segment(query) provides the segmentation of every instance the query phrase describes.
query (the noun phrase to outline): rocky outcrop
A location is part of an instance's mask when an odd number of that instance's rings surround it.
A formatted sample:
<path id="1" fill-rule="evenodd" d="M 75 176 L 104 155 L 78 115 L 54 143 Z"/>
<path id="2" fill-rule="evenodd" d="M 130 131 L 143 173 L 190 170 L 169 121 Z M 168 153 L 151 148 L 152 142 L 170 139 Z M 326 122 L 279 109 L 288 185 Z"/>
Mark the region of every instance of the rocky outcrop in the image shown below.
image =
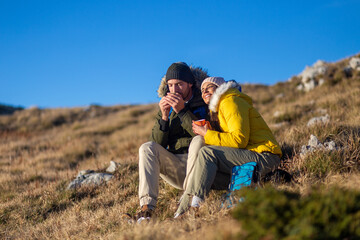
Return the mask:
<path id="1" fill-rule="evenodd" d="M 74 180 L 70 182 L 67 188 L 67 190 L 75 189 L 85 185 L 90 186 L 98 186 L 103 184 L 109 181 L 113 178 L 113 173 L 119 168 L 120 164 L 110 160 L 110 164 L 108 168 L 106 169 L 107 173 L 98 173 L 93 170 L 84 170 L 80 171 Z"/>
<path id="2" fill-rule="evenodd" d="M 352 57 L 349 62 L 349 67 L 352 69 L 360 71 L 360 57 Z"/>
<path id="3" fill-rule="evenodd" d="M 315 117 L 309 120 L 307 124 L 307 127 L 309 127 L 319 124 L 325 124 L 329 122 L 330 121 L 330 117 L 327 113 L 325 116 Z"/>
<path id="4" fill-rule="evenodd" d="M 332 151 L 337 149 L 336 145 L 334 141 L 330 141 L 322 143 L 318 140 L 316 136 L 312 135 L 311 135 L 307 145 L 303 145 L 301 149 L 300 156 L 302 158 L 303 158 L 309 153 L 315 152 L 315 151 L 319 150 Z"/>
<path id="5" fill-rule="evenodd" d="M 318 76 L 321 75 L 325 74 L 328 68 L 326 62 L 321 60 L 319 60 L 312 66 L 306 66 L 302 73 L 301 72 L 298 76 L 301 80 L 301 82 L 297 87 L 298 90 L 307 92 L 313 90 L 316 86 L 321 85 L 325 82 L 323 78 L 317 79 Z"/>
<path id="6" fill-rule="evenodd" d="M 109 166 L 106 170 L 106 172 L 110 173 L 114 173 L 120 166 L 120 164 L 113 161 L 110 161 L 110 165 Z"/>

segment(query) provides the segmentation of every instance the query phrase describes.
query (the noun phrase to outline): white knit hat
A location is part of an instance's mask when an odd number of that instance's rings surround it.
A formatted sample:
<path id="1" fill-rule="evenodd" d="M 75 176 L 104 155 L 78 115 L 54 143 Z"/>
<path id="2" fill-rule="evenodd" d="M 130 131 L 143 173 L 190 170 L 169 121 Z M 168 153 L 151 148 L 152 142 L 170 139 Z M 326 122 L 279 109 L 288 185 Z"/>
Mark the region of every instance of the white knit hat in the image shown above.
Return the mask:
<path id="1" fill-rule="evenodd" d="M 221 84 L 225 83 L 225 82 L 224 78 L 220 77 L 207 77 L 209 78 L 205 78 L 202 83 L 201 85 L 201 89 L 200 87 L 201 90 L 204 84 L 205 83 L 209 82 L 215 84 L 216 86 L 220 86 Z"/>

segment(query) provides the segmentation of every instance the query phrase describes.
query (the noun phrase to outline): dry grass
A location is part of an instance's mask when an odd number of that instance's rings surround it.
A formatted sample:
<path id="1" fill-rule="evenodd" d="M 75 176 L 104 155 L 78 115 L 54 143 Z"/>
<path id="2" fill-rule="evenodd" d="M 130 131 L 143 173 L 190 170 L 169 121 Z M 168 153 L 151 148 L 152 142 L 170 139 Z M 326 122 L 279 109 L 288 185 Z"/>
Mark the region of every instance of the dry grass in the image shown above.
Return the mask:
<path id="1" fill-rule="evenodd" d="M 122 213 L 135 213 L 138 209 L 137 189 L 138 185 L 137 163 L 139 146 L 148 140 L 157 108 L 157 104 L 151 105 L 103 107 L 95 106 L 85 109 L 80 108 L 66 109 L 28 109 L 6 116 L 0 116 L 0 238 L 5 239 L 81 239 L 85 238 L 98 239 L 184 239 L 193 238 L 216 239 L 235 239 L 238 233 L 244 231 L 238 222 L 232 218 L 228 210 L 220 210 L 221 196 L 222 192 L 212 192 L 200 212 L 200 217 L 196 218 L 190 215 L 181 220 L 172 219 L 181 192 L 162 182 L 158 207 L 156 211 L 157 219 L 147 225 L 134 225 L 121 218 Z M 256 106 L 274 132 L 284 151 L 284 168 L 294 175 L 296 182 L 292 185 L 275 185 L 279 189 L 287 189 L 306 194 L 312 185 L 323 184 L 327 186 L 338 185 L 360 191 L 360 161 L 360 76 L 356 71 L 352 76 L 334 80 L 307 93 L 301 93 L 296 90 L 296 79 L 291 82 L 279 83 L 273 86 L 245 85 L 242 90 L 252 97 Z M 82 188 L 71 191 L 65 191 L 66 186 L 76 175 L 79 170 L 88 169 L 103 171 L 111 159 L 122 164 L 114 179 L 105 186 Z M 340 148 L 334 152 L 316 152 L 301 160 L 299 153 L 301 146 L 307 143 L 311 134 L 316 135 L 320 141 L 334 140 Z M 326 114 L 330 114 L 330 123 L 309 128 L 305 126 L 310 118 Z M 338 70 L 334 64 L 334 76 L 327 76 L 331 81 Z M 278 116 L 273 115 L 278 110 Z"/>

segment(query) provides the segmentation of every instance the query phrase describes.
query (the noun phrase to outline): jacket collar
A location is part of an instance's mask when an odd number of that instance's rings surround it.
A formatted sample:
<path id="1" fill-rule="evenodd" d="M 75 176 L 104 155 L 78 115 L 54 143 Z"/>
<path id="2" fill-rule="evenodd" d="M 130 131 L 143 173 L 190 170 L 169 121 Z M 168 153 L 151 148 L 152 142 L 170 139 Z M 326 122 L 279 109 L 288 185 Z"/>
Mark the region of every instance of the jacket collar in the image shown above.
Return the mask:
<path id="1" fill-rule="evenodd" d="M 229 81 L 220 85 L 215 91 L 213 95 L 211 97 L 209 105 L 209 109 L 213 112 L 217 112 L 220 99 L 230 88 L 239 88 L 240 86 L 239 84 L 233 81 Z"/>

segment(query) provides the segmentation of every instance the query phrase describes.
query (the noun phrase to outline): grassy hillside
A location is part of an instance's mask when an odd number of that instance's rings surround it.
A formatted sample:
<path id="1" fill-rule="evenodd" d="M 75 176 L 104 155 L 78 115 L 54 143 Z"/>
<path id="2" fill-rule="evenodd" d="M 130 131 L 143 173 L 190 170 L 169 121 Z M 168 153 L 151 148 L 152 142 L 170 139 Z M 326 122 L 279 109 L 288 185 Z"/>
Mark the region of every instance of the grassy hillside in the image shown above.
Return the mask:
<path id="1" fill-rule="evenodd" d="M 237 209 L 233 218 L 232 210 L 220 209 L 221 197 L 222 192 L 213 191 L 200 211 L 200 218 L 188 214 L 183 220 L 172 220 L 181 192 L 161 181 L 160 195 L 156 212 L 157 219 L 149 224 L 141 225 L 132 225 L 120 217 L 124 213 L 135 213 L 138 209 L 138 200 L 137 196 L 138 180 L 137 166 L 139 146 L 148 140 L 158 106 L 154 104 L 104 107 L 98 106 L 91 106 L 87 108 L 55 109 L 43 109 L 33 108 L 15 112 L 11 115 L 0 115 L 0 239 L 60 239 L 69 238 L 80 239 L 84 238 L 125 239 L 188 239 L 193 237 L 207 239 L 233 239 L 240 236 L 251 238 L 251 230 L 236 214 L 245 214 L 244 210 Z M 321 193 L 335 188 L 339 191 L 354 191 L 357 197 L 360 191 L 360 72 L 355 70 L 346 75 L 343 70 L 349 59 L 345 59 L 336 63 L 330 63 L 330 73 L 324 76 L 325 83 L 308 92 L 302 92 L 295 89 L 301 80 L 294 76 L 292 81 L 282 82 L 272 86 L 254 85 L 243 85 L 243 91 L 252 97 L 256 106 L 273 131 L 284 152 L 282 167 L 294 175 L 294 184 L 271 183 L 252 193 L 271 203 L 272 198 L 303 199 L 314 191 L 314 187 L 320 188 Z M 111 160 L 122 164 L 113 179 L 106 186 L 81 188 L 76 190 L 67 191 L 66 186 L 77 174 L 79 170 L 92 169 L 100 172 L 105 170 Z M 307 144 L 311 134 L 316 135 L 321 142 L 334 140 L 338 149 L 330 152 L 318 151 L 303 158 L 300 157 L 301 146 Z M 329 123 L 306 127 L 311 118 L 326 115 L 330 116 Z M 276 239 L 277 234 L 273 231 L 264 231 L 265 239 Z M 249 219 L 255 218 L 255 214 L 246 213 Z M 266 189 L 276 189 L 274 193 Z M 355 207 L 355 211 L 360 212 L 359 208 Z M 308 206 L 301 202 L 300 206 Z"/>

